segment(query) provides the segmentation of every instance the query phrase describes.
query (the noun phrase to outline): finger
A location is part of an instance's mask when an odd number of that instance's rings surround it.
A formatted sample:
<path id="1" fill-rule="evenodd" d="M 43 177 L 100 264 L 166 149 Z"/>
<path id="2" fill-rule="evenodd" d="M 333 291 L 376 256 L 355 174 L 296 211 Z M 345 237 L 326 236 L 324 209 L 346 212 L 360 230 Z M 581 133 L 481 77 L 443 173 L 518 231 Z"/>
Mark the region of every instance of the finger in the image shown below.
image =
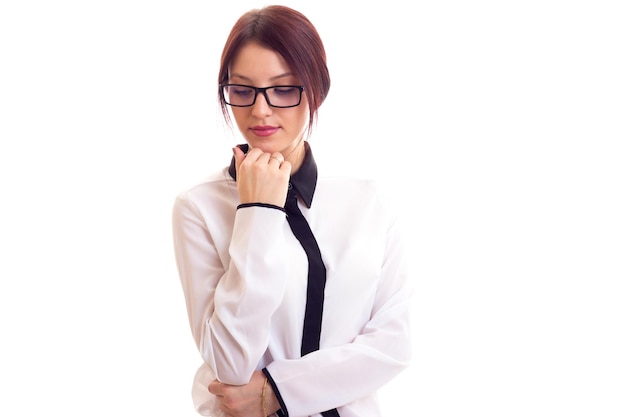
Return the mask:
<path id="1" fill-rule="evenodd" d="M 285 171 L 288 176 L 291 174 L 292 166 L 290 162 L 285 160 L 281 163 L 280 168 L 279 166 L 280 171 Z"/>
<path id="2" fill-rule="evenodd" d="M 274 152 L 270 157 L 270 163 L 274 162 L 278 163 L 279 167 L 284 161 L 284 158 L 282 154 L 279 152 Z"/>
<path id="3" fill-rule="evenodd" d="M 262 150 L 255 148 L 251 148 L 245 155 L 244 159 L 242 160 L 241 165 L 250 168 L 258 162 L 262 164 L 268 164 L 269 155 L 266 155 Z"/>
<path id="4" fill-rule="evenodd" d="M 258 159 L 260 161 L 264 161 L 268 163 L 270 162 L 270 159 L 272 155 L 269 153 L 265 153 L 265 152 L 261 154 Z"/>
<path id="5" fill-rule="evenodd" d="M 238 171 L 241 164 L 242 163 L 246 156 L 242 150 L 237 146 L 233 148 L 233 152 L 235 159 L 235 166 L 237 171 Z"/>
<path id="6" fill-rule="evenodd" d="M 224 384 L 216 379 L 215 378 L 208 386 L 208 390 L 210 393 L 219 397 L 223 396 L 223 392 Z"/>
<path id="7" fill-rule="evenodd" d="M 246 159 L 252 162 L 256 161 L 263 153 L 264 152 L 259 149 L 255 148 L 249 148 L 248 152 L 245 155 L 245 159 Z"/>

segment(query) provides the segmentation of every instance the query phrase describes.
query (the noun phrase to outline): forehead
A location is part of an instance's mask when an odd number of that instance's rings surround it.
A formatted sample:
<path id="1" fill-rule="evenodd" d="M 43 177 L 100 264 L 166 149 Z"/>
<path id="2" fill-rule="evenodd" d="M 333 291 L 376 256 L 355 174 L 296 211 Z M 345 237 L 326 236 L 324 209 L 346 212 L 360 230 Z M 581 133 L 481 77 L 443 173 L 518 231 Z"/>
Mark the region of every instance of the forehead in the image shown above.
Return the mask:
<path id="1" fill-rule="evenodd" d="M 248 43 L 241 47 L 234 57 L 229 68 L 230 77 L 253 82 L 267 82 L 279 78 L 282 80 L 289 78 L 295 78 L 290 68 L 282 56 L 273 50 L 265 47 L 257 43 Z"/>

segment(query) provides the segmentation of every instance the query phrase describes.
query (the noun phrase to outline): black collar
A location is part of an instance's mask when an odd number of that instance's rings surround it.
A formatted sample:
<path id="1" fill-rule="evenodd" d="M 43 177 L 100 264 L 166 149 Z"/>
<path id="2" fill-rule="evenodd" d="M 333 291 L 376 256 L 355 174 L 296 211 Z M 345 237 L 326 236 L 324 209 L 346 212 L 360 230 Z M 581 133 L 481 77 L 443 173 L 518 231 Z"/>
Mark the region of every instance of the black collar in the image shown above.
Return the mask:
<path id="1" fill-rule="evenodd" d="M 291 175 L 290 182 L 291 185 L 301 197 L 307 208 L 311 207 L 316 185 L 318 173 L 317 168 L 309 143 L 305 141 L 305 154 L 303 162 L 299 169 Z M 232 178 L 236 180 L 236 175 L 235 160 L 233 156 L 228 171 Z M 248 145 L 246 144 L 236 145 L 245 152 L 248 152 Z"/>

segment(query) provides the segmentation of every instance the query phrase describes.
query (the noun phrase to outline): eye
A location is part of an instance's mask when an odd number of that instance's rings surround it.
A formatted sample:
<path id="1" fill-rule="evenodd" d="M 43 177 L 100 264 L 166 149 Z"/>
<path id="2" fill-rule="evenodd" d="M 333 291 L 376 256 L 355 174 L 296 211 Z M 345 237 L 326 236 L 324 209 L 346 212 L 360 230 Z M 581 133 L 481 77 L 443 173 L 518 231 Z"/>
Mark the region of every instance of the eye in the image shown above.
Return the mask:
<path id="1" fill-rule="evenodd" d="M 240 97 L 248 97 L 253 94 L 253 90 L 249 88 L 245 87 L 231 87 L 231 93 Z"/>
<path id="2" fill-rule="evenodd" d="M 289 86 L 284 86 L 282 87 L 275 87 L 273 90 L 276 95 L 291 95 L 297 92 L 299 90 L 295 87 Z"/>

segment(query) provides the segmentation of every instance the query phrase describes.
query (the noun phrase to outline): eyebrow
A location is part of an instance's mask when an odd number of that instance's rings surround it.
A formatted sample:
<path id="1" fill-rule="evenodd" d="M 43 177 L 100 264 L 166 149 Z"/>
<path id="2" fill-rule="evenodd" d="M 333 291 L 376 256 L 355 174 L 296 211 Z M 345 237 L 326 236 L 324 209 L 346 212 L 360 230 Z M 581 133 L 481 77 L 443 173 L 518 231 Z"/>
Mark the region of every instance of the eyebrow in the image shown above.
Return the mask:
<path id="1" fill-rule="evenodd" d="M 294 76 L 296 75 L 290 72 L 287 72 L 270 78 L 270 81 L 273 81 L 277 79 L 286 77 L 290 76 Z M 237 73 L 234 73 L 230 75 L 231 78 L 236 77 L 240 78 L 247 81 L 251 81 L 251 79 L 247 77 Z"/>

